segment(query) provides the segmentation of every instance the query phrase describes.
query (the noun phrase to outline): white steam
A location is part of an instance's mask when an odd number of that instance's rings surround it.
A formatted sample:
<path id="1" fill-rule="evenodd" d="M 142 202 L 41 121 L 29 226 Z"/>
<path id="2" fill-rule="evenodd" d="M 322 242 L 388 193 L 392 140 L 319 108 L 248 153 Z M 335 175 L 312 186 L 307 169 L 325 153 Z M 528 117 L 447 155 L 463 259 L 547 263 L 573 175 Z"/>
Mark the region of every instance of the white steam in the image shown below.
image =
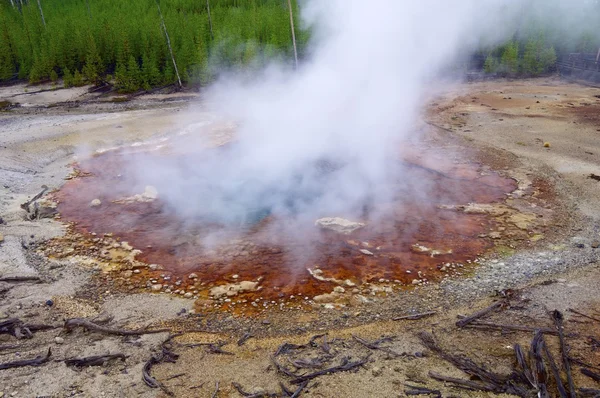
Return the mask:
<path id="1" fill-rule="evenodd" d="M 502 29 L 518 9 L 519 1 L 482 0 L 311 0 L 301 4 L 303 21 L 312 27 L 313 36 L 308 59 L 302 59 L 300 69 L 292 72 L 284 67 L 271 66 L 251 82 L 229 78 L 213 86 L 206 97 L 216 112 L 239 124 L 235 145 L 223 151 L 205 151 L 182 155 L 175 161 L 166 158 L 162 164 L 144 165 L 145 180 L 157 187 L 161 198 L 188 216 L 213 217 L 219 221 L 246 221 L 265 211 L 284 212 L 309 221 L 322 216 L 341 216 L 360 218 L 363 205 L 386 200 L 391 193 L 390 182 L 402 181 L 402 169 L 397 163 L 401 140 L 414 133 L 426 86 L 431 85 L 437 72 L 480 43 L 481 36 L 491 41 L 505 38 Z M 406 181 L 407 186 L 419 186 L 419 182 Z M 183 141 L 188 149 L 191 141 Z"/>

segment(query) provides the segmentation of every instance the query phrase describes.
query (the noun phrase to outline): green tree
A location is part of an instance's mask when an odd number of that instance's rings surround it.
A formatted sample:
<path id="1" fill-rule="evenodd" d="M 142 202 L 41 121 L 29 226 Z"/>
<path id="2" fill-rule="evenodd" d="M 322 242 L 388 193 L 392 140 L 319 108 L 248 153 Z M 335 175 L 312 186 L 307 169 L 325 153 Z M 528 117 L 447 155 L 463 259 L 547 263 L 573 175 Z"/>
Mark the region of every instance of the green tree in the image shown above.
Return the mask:
<path id="1" fill-rule="evenodd" d="M 518 72 L 519 60 L 519 44 L 515 41 L 511 41 L 505 45 L 505 46 L 501 56 L 501 69 L 506 73 L 511 74 L 515 74 Z"/>
<path id="2" fill-rule="evenodd" d="M 68 68 L 65 68 L 63 72 L 63 84 L 65 88 L 69 88 L 73 86 L 74 84 L 74 80 L 73 76 Z"/>
<path id="3" fill-rule="evenodd" d="M 75 70 L 75 72 L 73 76 L 73 86 L 78 87 L 85 85 L 84 78 L 80 71 L 79 70 Z"/>
<path id="4" fill-rule="evenodd" d="M 104 69 L 102 63 L 102 61 L 97 49 L 94 39 L 90 37 L 88 44 L 88 49 L 85 60 L 85 64 L 82 71 L 85 78 L 88 82 L 94 85 L 98 85 L 102 83 L 101 75 Z"/>
<path id="5" fill-rule="evenodd" d="M 494 73 L 497 71 L 498 67 L 498 62 L 496 58 L 490 54 L 486 58 L 484 65 L 484 72 L 487 73 Z"/>

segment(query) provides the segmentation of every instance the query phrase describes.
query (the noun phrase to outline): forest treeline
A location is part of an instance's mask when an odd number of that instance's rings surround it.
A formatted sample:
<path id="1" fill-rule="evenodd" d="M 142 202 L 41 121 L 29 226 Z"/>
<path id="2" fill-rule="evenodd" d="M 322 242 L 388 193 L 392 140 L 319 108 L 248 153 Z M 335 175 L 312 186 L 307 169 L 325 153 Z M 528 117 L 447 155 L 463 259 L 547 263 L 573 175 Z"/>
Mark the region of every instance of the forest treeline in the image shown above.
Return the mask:
<path id="1" fill-rule="evenodd" d="M 34 83 L 62 78 L 65 86 L 92 84 L 111 81 L 124 93 L 168 84 L 178 81 L 161 21 L 162 14 L 179 74 L 184 84 L 193 85 L 206 83 L 215 77 L 216 72 L 238 67 L 258 67 L 274 57 L 289 59 L 293 53 L 288 2 L 280 0 L 164 0 L 65 0 L 39 0 L 39 6 L 37 0 L 0 0 L 0 80 L 22 79 Z M 308 39 L 309 32 L 298 28 L 299 23 L 295 23 L 298 46 L 301 52 Z M 297 4 L 293 1 L 292 6 L 294 12 Z"/>
<path id="2" fill-rule="evenodd" d="M 32 83 L 61 80 L 66 87 L 87 84 L 113 83 L 120 92 L 130 92 L 175 83 L 177 78 L 165 32 L 166 27 L 177 69 L 184 85 L 206 85 L 223 71 L 244 68 L 257 69 L 275 57 L 292 62 L 293 52 L 288 3 L 284 0 L 0 0 L 0 81 L 26 80 Z M 489 73 L 533 76 L 553 71 L 558 58 L 570 52 L 596 52 L 600 44 L 594 23 L 574 34 L 547 17 L 524 19 L 517 24 L 510 40 L 498 46 L 479 50 L 480 68 Z M 311 32 L 300 28 L 298 4 L 295 0 L 291 2 L 294 14 L 299 56 L 303 56 Z M 600 17 L 600 1 L 594 18 Z M 538 0 L 545 4 L 550 0 Z"/>

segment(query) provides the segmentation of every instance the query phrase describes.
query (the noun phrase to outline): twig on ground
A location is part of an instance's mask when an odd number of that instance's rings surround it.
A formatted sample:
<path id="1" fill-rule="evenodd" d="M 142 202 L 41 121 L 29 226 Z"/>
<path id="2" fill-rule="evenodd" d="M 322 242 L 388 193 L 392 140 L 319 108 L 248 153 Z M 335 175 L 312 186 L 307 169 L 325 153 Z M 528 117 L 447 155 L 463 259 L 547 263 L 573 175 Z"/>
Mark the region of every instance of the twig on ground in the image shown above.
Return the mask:
<path id="1" fill-rule="evenodd" d="M 600 382 L 600 374 L 598 374 L 588 369 L 584 368 L 582 368 L 581 371 L 581 373 L 590 378 L 591 378 L 597 382 Z"/>
<path id="2" fill-rule="evenodd" d="M 0 277 L 0 282 L 12 282 L 16 283 L 21 282 L 28 282 L 41 283 L 41 279 L 39 276 L 35 276 L 31 275 L 33 276 L 6 276 Z"/>
<path id="3" fill-rule="evenodd" d="M 430 371 L 429 376 L 434 379 L 440 381 L 452 383 L 458 387 L 474 390 L 496 392 L 497 390 L 496 386 L 490 383 L 470 381 L 471 380 L 466 380 L 445 376 L 432 371 Z"/>
<path id="4" fill-rule="evenodd" d="M 405 386 L 408 388 L 404 390 L 404 392 L 407 396 L 428 395 L 433 395 L 437 398 L 441 398 L 442 397 L 441 392 L 440 390 L 434 390 L 422 387 L 405 384 Z"/>
<path id="5" fill-rule="evenodd" d="M 488 330 L 510 331 L 514 331 L 535 332 L 540 331 L 545 334 L 557 335 L 558 334 L 556 330 L 549 328 L 541 327 L 532 327 L 519 325 L 503 324 L 499 324 L 491 322 L 480 321 L 476 321 L 469 324 L 465 325 L 466 328 L 470 328 Z"/>
<path id="6" fill-rule="evenodd" d="M 119 353 L 117 354 L 112 354 L 104 355 L 92 356 L 81 358 L 73 358 L 65 359 L 64 361 L 67 366 L 81 367 L 92 366 L 102 366 L 106 362 L 110 360 L 116 359 L 120 359 L 125 362 L 126 357 L 123 353 Z"/>
<path id="7" fill-rule="evenodd" d="M 126 336 L 147 334 L 168 332 L 170 329 L 165 329 L 149 330 L 145 329 L 135 330 L 115 329 L 99 325 L 88 320 L 83 318 L 73 318 L 66 321 L 65 320 L 64 329 L 69 332 L 72 331 L 75 327 L 80 327 L 97 332 L 108 334 Z"/>
<path id="8" fill-rule="evenodd" d="M 395 357 L 401 356 L 402 355 L 394 351 L 388 347 L 383 347 L 380 345 L 384 342 L 390 341 L 393 339 L 390 337 L 385 337 L 380 339 L 373 342 L 369 342 L 355 335 L 352 335 L 353 338 L 362 345 L 370 349 L 375 350 L 380 350 L 389 354 Z"/>
<path id="9" fill-rule="evenodd" d="M 581 316 L 588 319 L 598 322 L 600 322 L 600 319 L 590 316 L 575 310 L 571 308 L 569 308 L 568 311 Z"/>
<path id="10" fill-rule="evenodd" d="M 39 356 L 33 359 L 27 360 L 22 360 L 4 363 L 0 363 L 0 370 L 28 366 L 39 366 L 49 361 L 51 354 L 51 348 L 48 348 L 47 354 L 44 356 Z"/>
<path id="11" fill-rule="evenodd" d="M 247 332 L 237 341 L 237 345 L 240 346 L 244 345 L 250 338 L 254 337 L 251 333 Z"/>
<path id="12" fill-rule="evenodd" d="M 296 377 L 295 379 L 291 380 L 291 384 L 300 384 L 306 381 L 311 380 L 317 377 L 325 375 L 344 371 L 348 371 L 362 366 L 367 363 L 370 357 L 370 353 L 368 356 L 355 362 L 345 361 L 340 365 L 329 368 L 323 370 L 308 374 Z"/>
<path id="13" fill-rule="evenodd" d="M 563 322 L 563 316 L 561 312 L 555 309 L 552 314 L 552 318 L 555 324 L 559 336 L 560 346 L 563 362 L 563 366 L 567 377 L 569 388 L 569 393 L 572 398 L 576 398 L 575 386 L 574 385 L 568 353 L 568 348 L 565 341 L 564 337 Z"/>
<path id="14" fill-rule="evenodd" d="M 502 300 L 495 302 L 489 306 L 479 311 L 456 322 L 456 326 L 461 327 L 461 328 L 484 316 L 493 311 L 506 305 L 506 301 Z"/>
<path id="15" fill-rule="evenodd" d="M 213 394 L 212 393 L 212 398 L 216 398 L 218 397 L 219 389 L 219 381 L 217 381 L 215 386 L 215 390 Z"/>
<path id="16" fill-rule="evenodd" d="M 427 312 L 415 314 L 407 315 L 392 318 L 393 321 L 406 320 L 417 320 L 434 315 L 438 312 L 435 311 L 431 311 Z"/>
<path id="17" fill-rule="evenodd" d="M 174 363 L 179 356 L 175 353 L 166 348 L 166 344 L 170 342 L 176 335 L 170 335 L 161 346 L 161 352 L 157 354 L 152 355 L 148 361 L 144 365 L 142 372 L 142 378 L 146 385 L 152 388 L 159 388 L 169 396 L 173 396 L 173 393 L 169 390 L 160 382 L 151 376 L 150 372 L 153 366 L 162 362 L 169 362 Z"/>
<path id="18" fill-rule="evenodd" d="M 567 398 L 568 396 L 560 376 L 560 372 L 552 354 L 551 353 L 548 348 L 542 336 L 541 341 L 541 345 L 548 362 L 552 371 L 557 387 L 559 393 L 562 398 Z"/>

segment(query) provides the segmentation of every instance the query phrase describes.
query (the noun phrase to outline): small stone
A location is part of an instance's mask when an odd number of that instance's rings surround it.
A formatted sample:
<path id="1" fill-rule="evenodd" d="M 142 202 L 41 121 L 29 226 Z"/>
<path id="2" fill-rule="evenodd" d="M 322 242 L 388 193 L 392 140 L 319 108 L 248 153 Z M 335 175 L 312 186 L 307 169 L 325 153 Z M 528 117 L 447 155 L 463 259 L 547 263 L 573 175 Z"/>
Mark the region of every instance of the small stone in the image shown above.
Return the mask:
<path id="1" fill-rule="evenodd" d="M 551 144 L 548 142 L 544 142 L 544 145 L 542 145 L 546 148 L 550 148 Z"/>
<path id="2" fill-rule="evenodd" d="M 54 304 L 53 300 L 48 300 L 45 302 L 46 306 L 49 306 L 50 307 L 54 305 Z"/>
<path id="3" fill-rule="evenodd" d="M 383 372 L 382 368 L 376 367 L 375 366 L 372 370 L 372 372 L 373 376 L 377 377 L 381 376 Z"/>
<path id="4" fill-rule="evenodd" d="M 159 292 L 157 291 L 161 291 L 162 287 L 163 287 L 162 284 L 155 284 L 151 286 L 152 291 Z"/>
<path id="5" fill-rule="evenodd" d="M 163 267 L 157 264 L 150 264 L 148 267 L 149 269 L 154 271 L 155 270 L 162 270 L 163 268 Z"/>
<path id="6" fill-rule="evenodd" d="M 58 336 L 54 338 L 55 343 L 60 345 L 64 343 L 64 339 L 61 337 Z"/>
<path id="7" fill-rule="evenodd" d="M 133 275 L 133 271 L 129 270 L 125 270 L 127 271 L 123 271 L 122 274 L 124 278 L 129 278 Z"/>
<path id="8" fill-rule="evenodd" d="M 93 199 L 90 203 L 90 207 L 98 207 L 103 203 L 98 199 Z"/>
<path id="9" fill-rule="evenodd" d="M 141 271 L 138 269 L 134 269 L 136 270 L 133 270 L 134 275 L 135 274 L 139 274 Z"/>
<path id="10" fill-rule="evenodd" d="M 340 286 L 335 286 L 337 287 L 334 287 L 333 291 L 336 293 L 344 293 L 345 291 L 345 289 L 344 288 Z"/>
<path id="11" fill-rule="evenodd" d="M 0 233 L 0 242 L 1 244 L 4 240 L 4 238 L 3 234 Z"/>
<path id="12" fill-rule="evenodd" d="M 412 279 L 412 284 L 415 285 L 417 285 L 421 283 L 422 281 L 419 279 L 414 279 L 413 281 Z"/>
<path id="13" fill-rule="evenodd" d="M 371 251 L 364 249 L 360 249 L 360 252 L 366 255 L 372 256 L 374 255 Z"/>
<path id="14" fill-rule="evenodd" d="M 600 241 L 593 241 L 591 245 L 592 248 L 597 249 L 595 248 L 600 248 Z"/>
<path id="15" fill-rule="evenodd" d="M 193 296 L 194 295 L 190 292 L 188 292 L 184 294 L 184 298 L 192 298 Z"/>
<path id="16" fill-rule="evenodd" d="M 190 273 L 192 274 L 189 274 L 188 278 L 191 279 L 197 279 L 198 277 L 199 276 L 195 273 Z"/>

